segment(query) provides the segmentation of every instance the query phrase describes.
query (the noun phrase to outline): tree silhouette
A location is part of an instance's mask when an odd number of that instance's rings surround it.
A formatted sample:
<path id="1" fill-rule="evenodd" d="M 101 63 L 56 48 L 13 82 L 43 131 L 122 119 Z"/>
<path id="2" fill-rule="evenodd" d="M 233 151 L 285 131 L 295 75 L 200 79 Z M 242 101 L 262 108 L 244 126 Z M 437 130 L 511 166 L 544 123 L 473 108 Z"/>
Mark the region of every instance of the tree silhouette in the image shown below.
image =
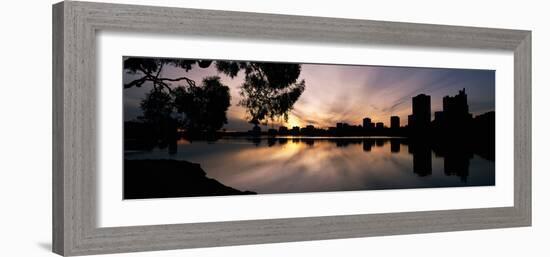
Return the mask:
<path id="1" fill-rule="evenodd" d="M 140 104 L 143 114 L 138 119 L 149 126 L 155 135 L 150 135 L 161 148 L 177 140 L 177 129 L 182 128 L 194 135 L 211 134 L 219 129 L 227 122 L 226 113 L 230 103 L 229 88 L 221 83 L 219 77 L 209 77 L 204 79 L 201 85 L 197 85 L 194 80 L 186 77 L 180 77 L 174 78 L 162 77 L 163 68 L 167 65 L 172 65 L 186 71 L 195 68 L 208 68 L 213 61 L 150 58 L 129 57 L 124 60 L 124 69 L 129 74 L 139 75 L 139 78 L 124 84 L 124 88 L 140 87 L 147 83 L 152 84 L 151 91 L 145 95 Z"/>
<path id="2" fill-rule="evenodd" d="M 161 77 L 161 73 L 165 65 L 172 65 L 181 68 L 186 71 L 191 70 L 195 64 L 199 64 L 199 67 L 204 68 L 210 65 L 211 61 L 192 60 L 182 59 L 169 59 L 153 58 L 131 57 L 127 57 L 123 64 L 124 68 L 128 74 L 138 74 L 142 76 L 124 85 L 124 88 L 141 87 L 146 82 L 152 82 L 154 89 L 163 89 L 171 92 L 170 83 L 183 81 L 190 85 L 195 85 L 196 82 L 186 77 L 171 78 Z"/>
<path id="3" fill-rule="evenodd" d="M 140 105 L 143 111 L 143 115 L 137 118 L 145 124 L 148 124 L 152 133 L 143 137 L 147 141 L 153 142 L 161 148 L 164 148 L 177 140 L 177 120 L 172 117 L 173 107 L 173 100 L 170 94 L 158 89 L 154 89 L 149 92 L 141 102 Z"/>
<path id="4" fill-rule="evenodd" d="M 246 108 L 249 122 L 256 125 L 261 123 L 265 124 L 278 118 L 283 118 L 286 122 L 288 119 L 288 114 L 292 109 L 294 104 L 302 94 L 305 88 L 305 80 L 297 81 L 301 72 L 301 65 L 297 64 L 273 63 L 247 62 L 225 61 L 217 61 L 216 66 L 218 70 L 233 78 L 237 75 L 240 70 L 244 70 L 245 74 L 245 80 L 241 87 L 240 93 L 243 98 L 238 104 Z"/>
<path id="5" fill-rule="evenodd" d="M 127 57 L 124 61 L 124 69 L 129 74 L 139 75 L 139 78 L 124 84 L 124 88 L 141 87 L 147 82 L 153 85 L 151 92 L 145 98 L 141 106 L 144 112 L 143 121 L 158 122 L 162 120 L 170 120 L 174 111 L 183 115 L 179 123 L 185 129 L 194 132 L 205 132 L 212 133 L 221 128 L 227 122 L 226 113 L 230 103 L 229 89 L 221 83 L 219 77 L 211 77 L 205 78 L 200 86 L 196 85 L 195 81 L 185 76 L 173 78 L 162 77 L 162 69 L 167 65 L 178 67 L 185 71 L 198 67 L 207 69 L 214 62 L 218 71 L 232 78 L 236 77 L 240 71 L 244 71 L 244 80 L 240 92 L 242 99 L 238 104 L 246 108 L 248 121 L 256 125 L 277 119 L 282 118 L 286 121 L 293 106 L 305 89 L 305 80 L 298 81 L 301 70 L 301 64 L 265 63 L 241 61 L 222 61 L 200 60 Z"/>
<path id="6" fill-rule="evenodd" d="M 146 94 L 145 98 L 141 100 L 140 106 L 143 111 L 143 116 L 139 117 L 141 121 L 152 123 L 159 123 L 168 120 L 172 119 L 173 107 L 173 99 L 171 95 L 163 91 L 156 89 L 158 90 L 153 90 Z"/>
<path id="7" fill-rule="evenodd" d="M 178 113 L 181 113 L 185 116 L 183 120 L 184 126 L 190 133 L 205 132 L 210 134 L 220 129 L 227 121 L 225 113 L 230 104 L 230 99 L 229 88 L 221 83 L 219 77 L 207 77 L 203 79 L 201 87 L 195 86 L 190 86 L 186 88 L 179 87 L 174 90 L 174 105 Z"/>

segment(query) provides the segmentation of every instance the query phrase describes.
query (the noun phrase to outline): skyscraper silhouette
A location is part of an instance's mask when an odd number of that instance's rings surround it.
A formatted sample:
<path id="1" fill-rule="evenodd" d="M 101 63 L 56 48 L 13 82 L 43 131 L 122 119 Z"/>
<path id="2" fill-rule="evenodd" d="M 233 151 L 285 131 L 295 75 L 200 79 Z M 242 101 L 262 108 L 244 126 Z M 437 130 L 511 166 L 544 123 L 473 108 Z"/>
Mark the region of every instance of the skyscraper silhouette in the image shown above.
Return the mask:
<path id="1" fill-rule="evenodd" d="M 413 114 L 408 116 L 409 127 L 416 131 L 424 131 L 428 129 L 430 125 L 431 117 L 431 96 L 423 94 L 420 94 L 412 98 L 412 106 Z"/>
<path id="2" fill-rule="evenodd" d="M 366 116 L 363 120 L 363 128 L 366 129 L 372 129 L 374 126 L 374 124 L 373 124 L 371 119 L 367 117 Z"/>
<path id="3" fill-rule="evenodd" d="M 435 117 L 434 124 L 442 133 L 451 133 L 456 135 L 456 133 L 463 134 L 467 133 L 471 126 L 472 119 L 472 115 L 469 111 L 469 107 L 467 101 L 467 94 L 465 93 L 465 89 L 461 89 L 457 95 L 453 96 L 445 96 L 443 99 L 443 112 L 437 112 Z"/>
<path id="4" fill-rule="evenodd" d="M 445 96 L 443 99 L 443 112 L 449 116 L 468 116 L 469 114 L 469 108 L 467 102 L 467 96 L 465 92 L 465 88 L 461 89 L 463 90 L 459 90 L 459 94 L 458 94 L 454 96 Z"/>
<path id="5" fill-rule="evenodd" d="M 399 129 L 400 125 L 400 118 L 397 116 L 391 116 L 390 121 L 390 125 L 391 129 Z"/>

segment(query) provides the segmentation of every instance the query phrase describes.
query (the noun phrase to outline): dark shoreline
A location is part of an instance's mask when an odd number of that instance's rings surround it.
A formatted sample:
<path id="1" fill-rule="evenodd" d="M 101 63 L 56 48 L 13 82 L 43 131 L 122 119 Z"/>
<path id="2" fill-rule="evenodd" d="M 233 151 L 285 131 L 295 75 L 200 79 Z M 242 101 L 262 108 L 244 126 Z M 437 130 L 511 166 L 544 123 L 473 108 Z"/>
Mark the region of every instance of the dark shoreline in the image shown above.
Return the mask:
<path id="1" fill-rule="evenodd" d="M 170 198 L 179 197 L 208 196 L 243 195 L 257 194 L 255 192 L 247 191 L 241 191 L 227 186 L 212 178 L 208 178 L 206 172 L 197 164 L 185 161 L 171 160 L 130 160 L 124 159 L 124 179 L 123 198 L 126 199 Z"/>

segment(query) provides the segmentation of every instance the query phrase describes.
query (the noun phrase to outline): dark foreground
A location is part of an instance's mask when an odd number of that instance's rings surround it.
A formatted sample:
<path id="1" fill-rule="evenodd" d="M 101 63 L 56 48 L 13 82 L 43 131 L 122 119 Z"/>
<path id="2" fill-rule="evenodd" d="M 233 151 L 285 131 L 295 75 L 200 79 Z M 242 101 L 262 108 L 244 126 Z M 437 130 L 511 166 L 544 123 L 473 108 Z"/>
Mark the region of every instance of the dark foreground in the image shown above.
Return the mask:
<path id="1" fill-rule="evenodd" d="M 214 179 L 207 177 L 205 171 L 197 164 L 185 161 L 171 160 L 124 160 L 124 199 L 168 198 L 173 197 L 208 196 L 257 194 L 255 192 L 247 191 L 242 191 L 226 186 Z"/>

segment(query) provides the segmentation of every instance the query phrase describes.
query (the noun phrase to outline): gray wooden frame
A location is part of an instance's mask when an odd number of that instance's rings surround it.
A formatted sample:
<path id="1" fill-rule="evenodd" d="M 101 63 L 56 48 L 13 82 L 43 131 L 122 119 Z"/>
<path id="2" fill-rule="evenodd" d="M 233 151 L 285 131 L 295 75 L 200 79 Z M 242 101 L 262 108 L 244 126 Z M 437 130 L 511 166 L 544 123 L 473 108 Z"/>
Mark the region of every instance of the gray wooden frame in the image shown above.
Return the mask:
<path id="1" fill-rule="evenodd" d="M 77 255 L 250 244 L 418 233 L 526 226 L 531 226 L 531 35 L 529 31 L 342 19 L 234 12 L 66 1 L 53 5 L 53 251 L 62 255 Z M 355 215 L 182 224 L 100 228 L 96 226 L 96 85 L 96 48 L 95 37 L 98 30 L 144 32 L 262 39 L 310 42 L 336 42 L 352 44 L 375 44 L 498 50 L 514 51 L 514 207 L 509 207 Z"/>

